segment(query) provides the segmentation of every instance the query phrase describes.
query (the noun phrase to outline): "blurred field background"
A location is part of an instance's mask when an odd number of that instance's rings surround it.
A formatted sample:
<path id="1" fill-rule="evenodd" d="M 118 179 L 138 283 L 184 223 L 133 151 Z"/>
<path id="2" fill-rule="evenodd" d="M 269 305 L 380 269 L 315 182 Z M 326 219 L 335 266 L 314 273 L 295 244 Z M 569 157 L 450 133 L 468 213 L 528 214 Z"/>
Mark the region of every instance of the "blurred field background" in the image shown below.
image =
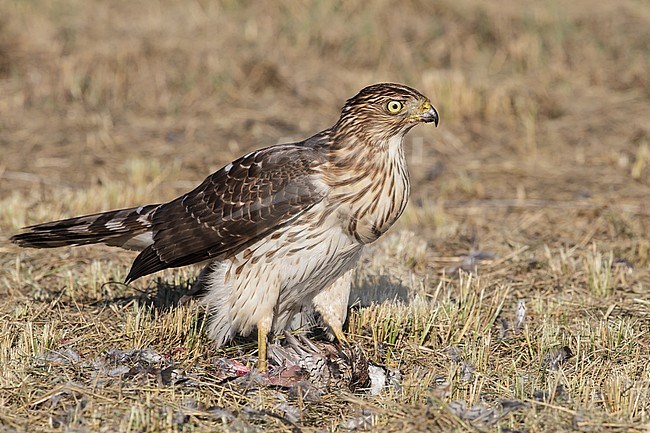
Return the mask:
<path id="1" fill-rule="evenodd" d="M 0 337 L 0 424 L 2 431 L 418 431 L 548 432 L 553 431 L 650 431 L 650 8 L 643 0 L 485 2 L 474 0 L 342 2 L 162 1 L 0 1 Z M 306 137 L 335 123 L 343 102 L 366 85 L 383 81 L 405 82 L 429 96 L 441 115 L 440 128 L 418 127 L 406 138 L 414 192 L 407 212 L 389 234 L 369 250 L 354 287 L 361 300 L 349 318 L 349 338 L 363 345 L 371 360 L 402 371 L 401 387 L 376 396 L 334 393 L 309 403 L 276 389 L 241 389 L 213 378 L 214 359 L 226 356 L 249 360 L 254 344 L 215 350 L 197 328 L 197 306 L 160 308 L 161 293 L 190 285 L 197 269 L 187 268 L 139 280 L 131 286 L 104 283 L 123 280 L 134 254 L 101 246 L 47 251 L 20 250 L 6 240 L 23 225 L 114 208 L 169 200 L 195 186 L 211 172 L 251 149 Z M 151 376 L 136 380 L 97 377 L 93 362 L 112 349 L 149 349 L 160 353 L 193 378 L 192 386 L 164 383 Z"/>

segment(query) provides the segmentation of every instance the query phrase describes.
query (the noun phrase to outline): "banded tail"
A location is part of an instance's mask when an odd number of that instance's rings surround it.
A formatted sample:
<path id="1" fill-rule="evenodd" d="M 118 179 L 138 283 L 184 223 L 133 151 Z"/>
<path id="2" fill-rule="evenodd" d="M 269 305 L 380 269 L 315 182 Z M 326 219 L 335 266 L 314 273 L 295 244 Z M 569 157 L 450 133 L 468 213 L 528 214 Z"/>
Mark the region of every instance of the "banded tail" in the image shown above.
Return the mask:
<path id="1" fill-rule="evenodd" d="M 161 205 L 157 204 L 117 210 L 43 223 L 26 227 L 28 231 L 12 236 L 10 241 L 22 247 L 43 248 L 50 248 L 100 243 L 135 250 L 141 250 L 154 243 L 151 230 L 153 213 Z"/>

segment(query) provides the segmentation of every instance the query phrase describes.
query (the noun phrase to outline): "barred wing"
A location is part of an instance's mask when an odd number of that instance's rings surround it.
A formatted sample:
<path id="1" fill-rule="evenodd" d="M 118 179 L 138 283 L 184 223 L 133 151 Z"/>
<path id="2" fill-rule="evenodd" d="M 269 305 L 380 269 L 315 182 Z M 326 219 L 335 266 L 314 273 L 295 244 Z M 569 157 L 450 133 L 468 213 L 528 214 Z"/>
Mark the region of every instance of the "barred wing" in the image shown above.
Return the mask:
<path id="1" fill-rule="evenodd" d="M 298 216 L 323 199 L 325 191 L 316 178 L 315 168 L 323 162 L 323 157 L 314 148 L 300 145 L 280 145 L 253 152 L 229 164 L 210 176 L 194 190 L 156 209 L 152 218 L 153 244 L 143 250 L 134 262 L 126 281 L 130 282 L 140 277 L 166 268 L 183 266 L 213 258 L 224 258 L 235 254 L 294 220 Z"/>
<path id="2" fill-rule="evenodd" d="M 43 223 L 27 227 L 28 231 L 12 236 L 9 240 L 23 247 L 44 248 L 52 248 L 73 245 L 82 245 L 99 243 L 131 249 L 141 249 L 149 243 L 148 234 L 151 226 L 150 219 L 152 214 L 159 205 L 155 204 L 98 213 Z"/>

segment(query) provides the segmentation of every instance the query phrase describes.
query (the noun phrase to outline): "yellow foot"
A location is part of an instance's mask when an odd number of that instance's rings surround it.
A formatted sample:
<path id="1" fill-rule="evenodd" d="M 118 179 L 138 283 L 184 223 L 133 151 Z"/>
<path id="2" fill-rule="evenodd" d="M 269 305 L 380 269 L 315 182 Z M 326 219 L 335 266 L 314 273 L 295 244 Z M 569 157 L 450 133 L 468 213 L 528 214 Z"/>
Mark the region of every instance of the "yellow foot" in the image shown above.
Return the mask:
<path id="1" fill-rule="evenodd" d="M 349 346 L 349 343 L 342 330 L 342 329 L 338 328 L 340 329 L 333 329 L 333 331 L 338 342 L 343 346 Z"/>

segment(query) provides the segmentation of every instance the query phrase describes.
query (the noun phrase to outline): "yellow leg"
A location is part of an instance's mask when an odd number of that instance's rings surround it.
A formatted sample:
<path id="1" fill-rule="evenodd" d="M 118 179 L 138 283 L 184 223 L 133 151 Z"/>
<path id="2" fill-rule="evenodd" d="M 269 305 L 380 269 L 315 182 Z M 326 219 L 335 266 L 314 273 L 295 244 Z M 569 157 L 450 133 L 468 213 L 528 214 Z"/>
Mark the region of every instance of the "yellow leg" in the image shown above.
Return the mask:
<path id="1" fill-rule="evenodd" d="M 325 324 L 329 326 L 341 346 L 349 346 L 349 342 L 343 333 L 342 328 L 347 315 L 347 310 L 351 284 L 354 270 L 350 270 L 334 282 L 325 290 L 317 294 L 312 301 L 316 311 L 319 312 Z"/>
<path id="2" fill-rule="evenodd" d="M 265 326 L 258 324 L 257 328 L 258 330 L 258 371 L 262 372 L 266 371 L 267 367 L 267 334 L 268 330 Z"/>

